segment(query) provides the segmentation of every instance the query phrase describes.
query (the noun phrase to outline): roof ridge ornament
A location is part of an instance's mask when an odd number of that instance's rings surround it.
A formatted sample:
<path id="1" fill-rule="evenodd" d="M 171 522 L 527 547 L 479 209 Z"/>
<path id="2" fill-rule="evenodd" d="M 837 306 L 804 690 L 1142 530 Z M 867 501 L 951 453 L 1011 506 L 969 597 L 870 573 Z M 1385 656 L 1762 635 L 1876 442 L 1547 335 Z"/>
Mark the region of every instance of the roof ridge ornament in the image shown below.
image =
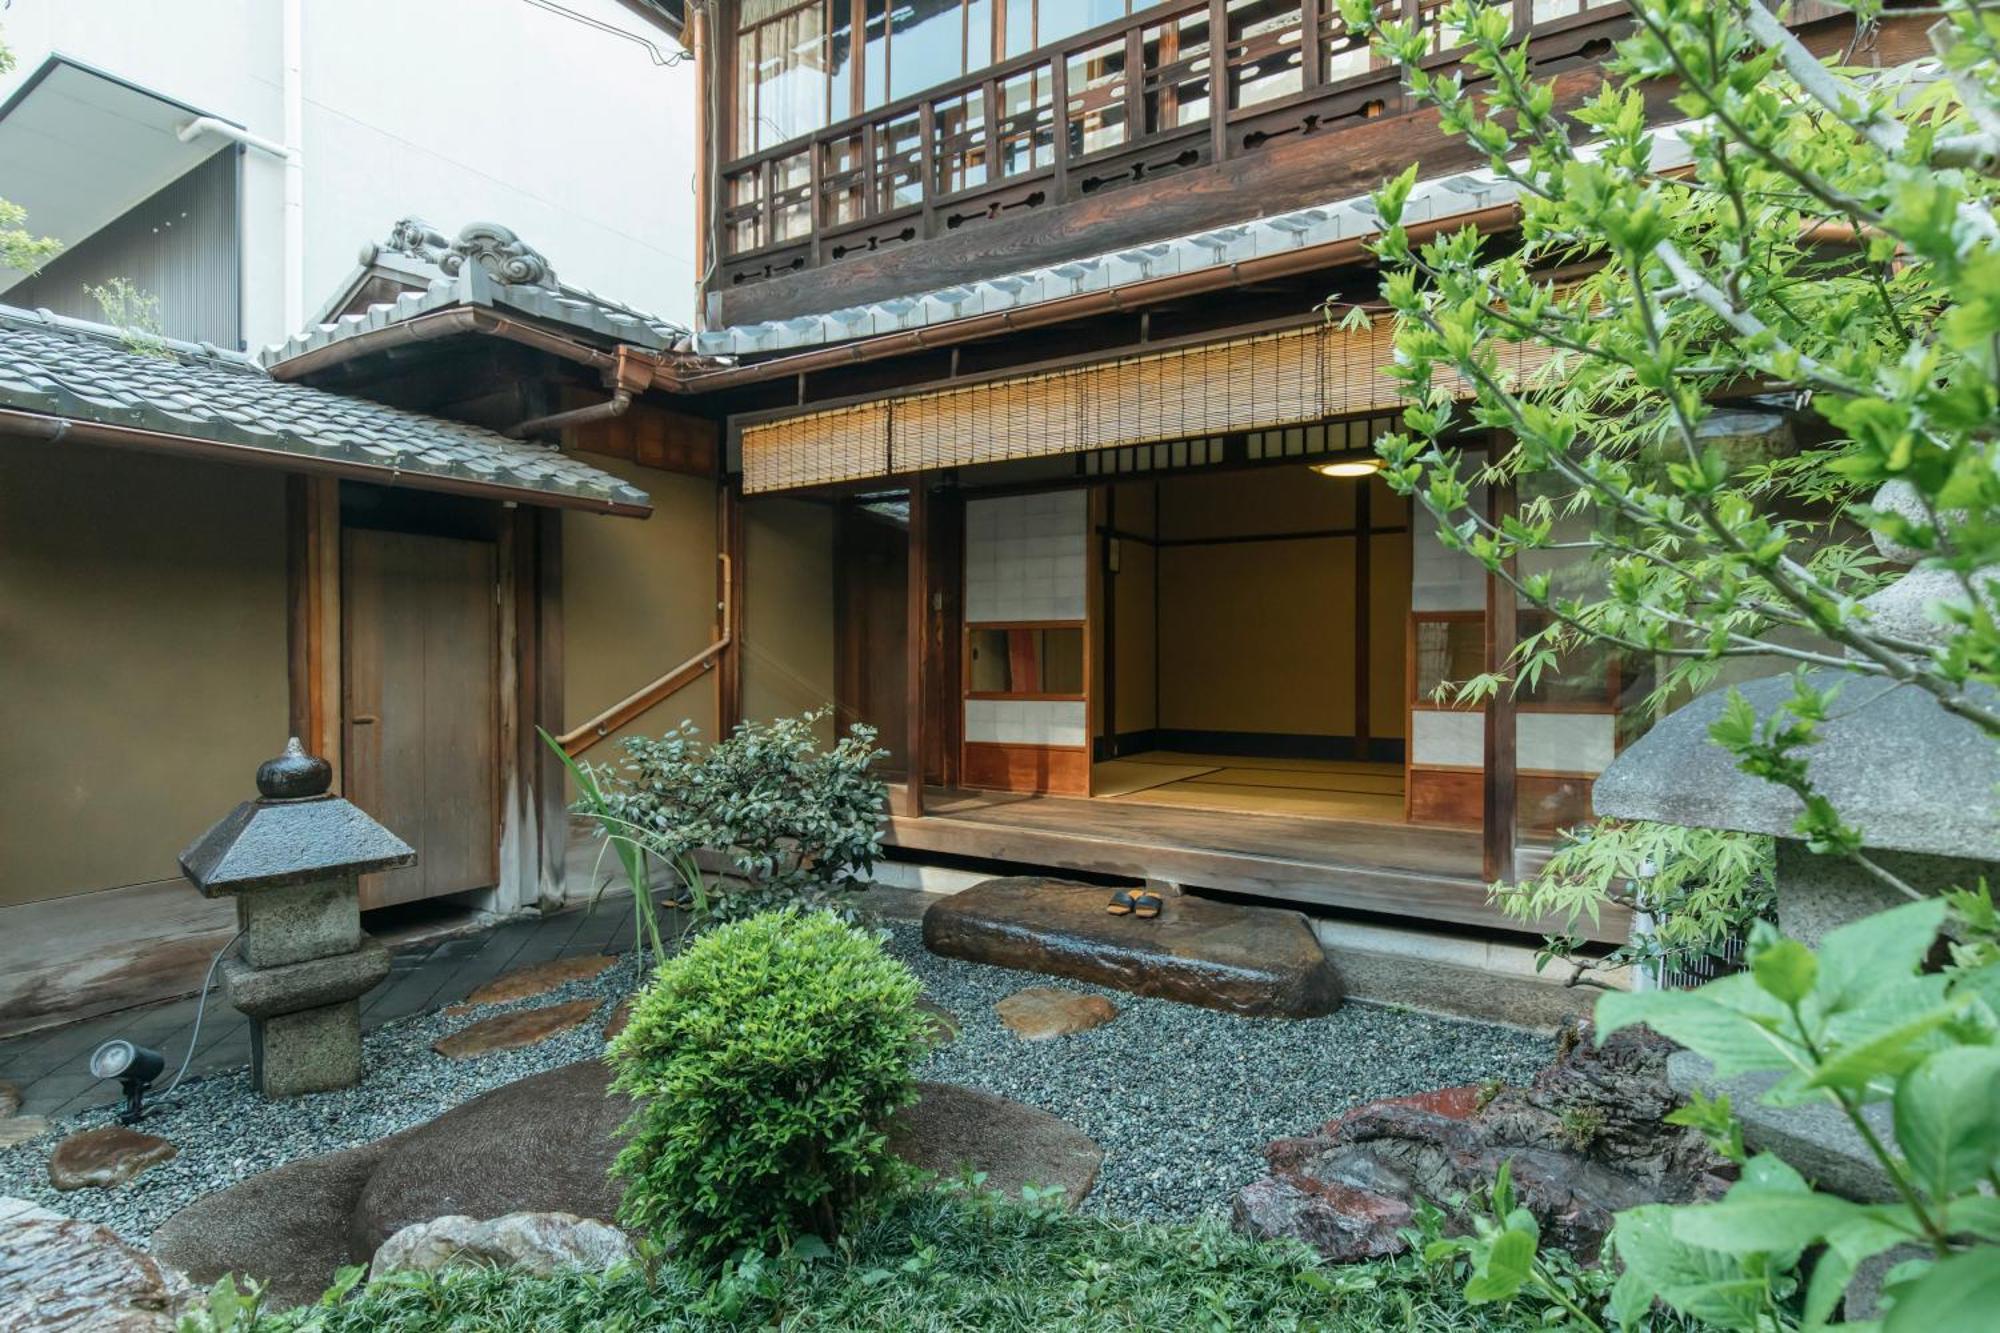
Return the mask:
<path id="1" fill-rule="evenodd" d="M 400 219 L 393 225 L 387 238 L 380 246 L 368 245 L 360 258 L 364 266 L 374 262 L 379 252 L 384 251 L 406 255 L 440 268 L 450 248 L 450 242 L 443 232 L 419 217 L 412 215 Z"/>
<path id="2" fill-rule="evenodd" d="M 463 228 L 438 265 L 447 274 L 457 276 L 469 261 L 502 284 L 553 287 L 557 285 L 552 267 L 542 254 L 521 240 L 510 228 L 495 223 L 472 223 Z"/>

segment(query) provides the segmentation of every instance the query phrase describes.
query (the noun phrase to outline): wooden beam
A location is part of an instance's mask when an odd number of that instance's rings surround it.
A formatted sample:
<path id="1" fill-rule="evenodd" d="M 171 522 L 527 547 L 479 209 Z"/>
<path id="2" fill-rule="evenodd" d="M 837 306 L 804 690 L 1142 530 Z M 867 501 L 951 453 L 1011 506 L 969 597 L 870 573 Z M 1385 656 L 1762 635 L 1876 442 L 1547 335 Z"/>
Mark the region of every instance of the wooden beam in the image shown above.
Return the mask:
<path id="1" fill-rule="evenodd" d="M 908 775 L 898 813 L 911 819 L 924 815 L 926 696 L 932 657 L 929 639 L 930 604 L 929 519 L 929 478 L 919 471 L 910 482 L 906 605 L 908 670 L 906 687 L 908 697 L 904 760 Z"/>

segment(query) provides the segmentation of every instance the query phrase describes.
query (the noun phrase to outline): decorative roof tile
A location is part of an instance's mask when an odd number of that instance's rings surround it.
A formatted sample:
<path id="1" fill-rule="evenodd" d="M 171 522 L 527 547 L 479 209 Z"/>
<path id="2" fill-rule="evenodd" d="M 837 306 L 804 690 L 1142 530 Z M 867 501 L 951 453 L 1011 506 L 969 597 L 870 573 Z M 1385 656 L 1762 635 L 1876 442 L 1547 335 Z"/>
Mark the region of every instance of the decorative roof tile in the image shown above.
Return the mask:
<path id="1" fill-rule="evenodd" d="M 472 479 L 521 491 L 523 502 L 548 502 L 549 497 L 631 509 L 647 507 L 648 496 L 621 479 L 561 453 L 556 447 L 508 438 L 492 431 L 271 378 L 256 360 L 212 345 L 157 339 L 132 340 L 109 326 L 0 305 L 0 409 L 297 454 L 303 459 L 333 459 L 394 472 L 401 483 L 420 486 L 424 477 Z"/>

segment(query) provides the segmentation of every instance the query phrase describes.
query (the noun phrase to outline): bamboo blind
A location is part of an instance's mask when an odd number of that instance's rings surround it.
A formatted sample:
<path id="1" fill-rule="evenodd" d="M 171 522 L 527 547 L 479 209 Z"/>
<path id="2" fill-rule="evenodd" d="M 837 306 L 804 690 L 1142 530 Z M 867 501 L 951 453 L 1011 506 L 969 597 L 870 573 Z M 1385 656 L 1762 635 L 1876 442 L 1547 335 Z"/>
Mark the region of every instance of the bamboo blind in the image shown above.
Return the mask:
<path id="1" fill-rule="evenodd" d="M 1080 368 L 1030 375 L 803 415 L 744 428 L 741 438 L 744 492 L 757 493 L 927 470 L 1264 429 L 1401 408 L 1400 386 L 1388 373 L 1393 357 L 1391 324 L 1381 319 L 1367 329 L 1315 326 L 1117 359 Z M 1541 361 L 1540 349 L 1510 343 L 1502 348 L 1500 371 L 1520 373 Z M 1457 387 L 1457 376 L 1448 372 L 1440 382 Z"/>

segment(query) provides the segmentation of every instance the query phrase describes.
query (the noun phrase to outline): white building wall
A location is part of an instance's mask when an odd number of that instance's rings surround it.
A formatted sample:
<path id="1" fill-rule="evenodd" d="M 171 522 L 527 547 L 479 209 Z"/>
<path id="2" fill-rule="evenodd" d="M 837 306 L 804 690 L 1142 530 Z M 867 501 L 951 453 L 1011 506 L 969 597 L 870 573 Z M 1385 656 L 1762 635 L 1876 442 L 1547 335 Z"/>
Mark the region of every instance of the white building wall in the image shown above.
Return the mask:
<path id="1" fill-rule="evenodd" d="M 353 267 L 362 244 L 383 238 L 399 216 L 419 215 L 450 235 L 474 220 L 507 224 L 550 259 L 560 279 L 684 323 L 692 319 L 695 72 L 691 61 L 661 67 L 643 46 L 519 0 L 300 0 L 303 38 L 304 304 L 309 316 Z M 53 52 L 281 141 L 284 137 L 282 38 L 285 0 L 14 0 L 0 21 L 18 64 L 0 83 L 0 99 L 11 93 Z M 253 152 L 242 163 L 244 333 L 252 350 L 285 337 L 284 166 L 277 158 Z M 565 0 L 565 6 L 673 52 L 671 40 L 614 0 Z"/>

